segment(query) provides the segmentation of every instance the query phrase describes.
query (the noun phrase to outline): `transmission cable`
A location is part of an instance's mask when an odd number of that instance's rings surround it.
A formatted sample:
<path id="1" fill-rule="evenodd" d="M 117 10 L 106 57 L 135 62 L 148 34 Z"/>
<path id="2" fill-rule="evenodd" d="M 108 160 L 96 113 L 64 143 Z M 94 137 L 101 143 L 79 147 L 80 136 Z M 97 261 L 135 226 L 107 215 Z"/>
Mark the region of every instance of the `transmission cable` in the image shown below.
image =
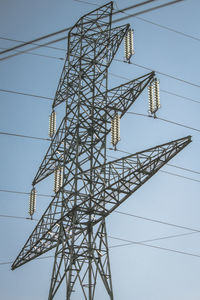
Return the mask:
<path id="1" fill-rule="evenodd" d="M 172 167 L 180 169 L 186 171 L 194 173 L 200 175 L 200 172 L 198 171 L 196 171 L 186 168 L 174 165 L 174 164 L 167 163 L 167 165 Z"/>
<path id="2" fill-rule="evenodd" d="M 124 17 L 122 17 L 113 21 L 112 23 L 114 23 L 118 22 L 123 21 L 129 18 L 138 16 L 138 15 L 153 11 L 161 8 L 169 6 L 175 4 L 179 2 L 182 2 L 186 0 L 173 0 L 175 1 L 168 2 L 164 4 L 159 5 L 155 7 L 149 8 L 140 12 L 132 14 L 130 14 Z M 125 10 L 121 10 L 121 12 L 123 11 Z"/>
<path id="3" fill-rule="evenodd" d="M 188 230 L 194 232 L 200 232 L 200 230 L 198 229 L 193 228 L 186 226 L 178 225 L 176 224 L 163 221 L 151 218 L 140 216 L 133 214 L 124 212 L 117 210 L 114 211 L 114 212 L 119 214 L 135 218 L 151 222 L 160 224 L 165 225 L 172 227 L 174 227 L 180 229 Z"/>
<path id="4" fill-rule="evenodd" d="M 188 34 L 185 33 L 174 29 L 167 26 L 156 23 L 152 21 L 148 20 L 144 18 L 138 17 L 135 18 L 138 19 L 142 21 L 156 26 L 161 28 L 175 33 L 191 39 L 198 41 L 200 41 L 200 38 L 196 37 L 192 35 Z"/>
<path id="5" fill-rule="evenodd" d="M 32 139 L 37 140 L 41 140 L 50 141 L 52 140 L 48 138 L 44 138 L 32 136 L 17 134 L 5 132 L 0 131 L 0 134 L 5 135 L 17 137 L 24 138 Z M 184 176 L 174 173 L 161 170 L 159 170 L 159 172 L 166 173 L 170 175 L 172 175 L 178 177 L 179 177 L 190 180 L 190 181 L 199 182 L 200 182 L 200 180 L 195 179 L 188 177 Z M 131 154 L 131 153 L 121 150 L 116 149 L 115 151 L 123 152 L 126 153 Z M 108 150 L 115 150 L 112 148 L 108 148 Z M 198 172 L 194 172 L 197 174 L 198 174 Z M 141 115 L 143 114 L 138 114 Z M 187 171 L 189 170 L 188 168 Z"/>
<path id="6" fill-rule="evenodd" d="M 115 59 L 115 61 L 122 62 L 122 63 L 131 64 L 141 68 L 145 69 L 149 71 L 154 71 L 156 73 L 172 79 L 179 81 L 192 86 L 200 88 L 200 85 L 192 82 L 187 81 L 178 77 L 176 77 L 172 75 L 162 72 L 154 70 L 148 67 L 138 64 L 132 62 L 128 63 L 123 60 L 119 59 Z M 109 74 L 113 75 L 112 76 L 128 80 L 131 80 L 126 77 L 118 75 L 115 74 L 110 72 Z"/>
<path id="7" fill-rule="evenodd" d="M 153 116 L 141 113 L 133 112 L 127 112 L 127 114 L 130 114 L 140 116 L 151 118 L 159 120 L 175 125 L 182 127 L 198 132 L 200 132 L 200 129 L 199 129 L 185 125 L 174 121 L 169 120 L 155 116 L 155 117 Z"/>
<path id="8" fill-rule="evenodd" d="M 38 98 L 50 100 L 54 100 L 54 98 L 50 97 L 43 96 L 34 94 L 27 93 L 15 91 L 14 90 L 0 89 L 0 92 L 10 93 L 13 94 L 17 94 L 27 96 Z M 192 98 L 186 97 L 182 95 L 165 90 L 161 89 L 160 90 L 161 92 L 181 98 L 182 100 L 184 99 L 188 101 L 194 102 L 200 104 L 200 101 L 196 100 Z M 129 80 L 131 79 L 126 79 Z"/>
<path id="9" fill-rule="evenodd" d="M 66 36 L 61 38 L 48 42 L 45 43 L 40 46 L 36 46 L 31 48 L 27 50 L 22 51 L 18 51 L 18 52 L 2 58 L 0 58 L 0 61 L 7 60 L 5 59 L 11 58 L 18 55 L 23 54 L 27 54 L 27 52 L 38 49 L 45 46 L 55 43 L 62 41 L 66 39 Z M 59 59 L 61 58 L 56 58 Z"/>
<path id="10" fill-rule="evenodd" d="M 36 56 L 48 58 L 53 59 L 59 60 L 63 61 L 65 59 L 62 57 L 52 56 L 48 55 L 35 53 L 31 52 L 22 51 L 18 50 L 14 50 L 17 51 L 15 52 L 20 54 L 24 53 L 23 54 Z M 8 48 L 4 48 L 0 47 L 0 49 L 6 49 Z"/>
<path id="11" fill-rule="evenodd" d="M 200 101 L 196 100 L 192 98 L 177 94 L 166 90 L 160 89 L 161 92 L 171 95 L 181 98 L 188 101 L 194 102 L 200 104 Z"/>
<path id="12" fill-rule="evenodd" d="M 0 36 L 0 40 L 13 41 L 13 42 L 22 43 L 27 43 L 24 41 L 10 38 L 7 38 Z M 66 52 L 66 49 L 58 47 L 50 46 L 45 46 L 43 47 L 55 50 L 60 50 Z M 41 44 L 31 43 L 32 45 L 41 46 Z M 8 50 L 6 49 L 8 48 L 4 49 L 2 50 Z"/>
<path id="13" fill-rule="evenodd" d="M 17 194 L 30 195 L 30 192 L 28 192 L 22 191 L 24 192 L 20 191 L 12 190 L 4 189 L 0 189 L 0 192 L 11 193 Z M 37 194 L 37 196 L 42 197 L 49 197 L 47 198 L 51 197 L 53 198 L 54 196 L 53 195 L 45 194 Z"/>
<path id="14" fill-rule="evenodd" d="M 0 135 L 5 135 L 18 137 L 31 139 L 40 140 L 51 141 L 51 139 L 47 138 L 38 137 L 27 135 L 18 134 L 10 133 L 2 131 L 0 131 Z"/>
<path id="15" fill-rule="evenodd" d="M 138 243 L 145 243 L 158 241 L 170 239 L 182 237 L 192 235 L 199 233 L 200 232 L 191 232 L 189 233 L 185 233 L 172 235 L 156 238 L 151 239 L 147 240 L 141 241 Z M 125 241 L 128 242 L 128 243 L 123 244 L 119 244 L 112 246 L 108 247 L 110 248 L 114 248 L 119 247 L 128 246 L 133 244 L 131 241 L 129 243 L 126 239 Z M 109 238 L 113 239 L 117 239 L 119 238 L 111 237 L 113 236 L 108 236 Z M 119 240 L 123 241 L 124 240 L 120 238 Z M 134 241 L 134 245 L 136 243 L 138 242 L 135 242 Z"/>
<path id="16" fill-rule="evenodd" d="M 140 241 L 140 243 L 152 242 L 157 241 L 180 237 L 187 236 L 195 234 L 200 233 L 200 230 L 195 230 L 189 229 L 185 227 L 179 226 L 172 226 L 174 227 L 178 227 L 184 229 L 186 229 L 191 231 L 193 232 L 177 234 L 165 236 L 160 237 L 146 240 Z M 21 219 L 33 221 L 39 221 L 39 219 L 32 218 L 28 217 L 5 215 L 0 215 L 0 217 L 7 218 L 17 219 Z M 109 247 L 112 248 L 127 245 L 125 244 L 121 245 L 113 246 Z M 108 235 L 108 237 L 113 238 L 115 237 L 113 237 Z M 128 214 L 122 213 L 123 214 L 127 215 Z"/>
<path id="17" fill-rule="evenodd" d="M 1 92 L 16 94 L 26 96 L 38 98 L 43 99 L 50 100 L 54 100 L 53 98 L 39 95 L 27 93 L 15 91 L 12 90 L 0 89 Z"/>
<path id="18" fill-rule="evenodd" d="M 200 233 L 200 229 L 197 229 L 186 226 L 176 224 L 163 221 L 156 219 L 140 216 L 134 214 L 123 212 L 118 210 L 114 210 L 113 212 L 119 214 L 131 217 L 135 219 L 139 219 L 142 220 L 159 224 L 172 227 L 175 228 L 186 230 L 196 233 Z M 12 215 L 13 216 L 7 215 L 0 215 L 0 217 L 11 218 L 17 218 L 31 220 L 35 221 L 39 221 L 39 219 L 32 218 L 32 219 L 29 217 L 16 216 Z M 50 197 L 54 197 L 50 195 L 44 195 L 40 194 L 41 197 L 46 197 L 46 196 Z M 19 192 L 22 194 L 24 194 L 23 192 Z M 27 194 L 29 194 L 30 193 L 25 193 Z"/>
<path id="19" fill-rule="evenodd" d="M 39 41 L 56 35 L 69 31 L 72 28 L 70 27 L 69 27 L 44 36 L 37 38 L 33 40 L 29 41 L 8 49 L 0 52 L 0 55 L 4 54 L 11 51 L 15 50 L 28 45 Z M 158 9 L 180 2 L 185 1 L 183 0 L 176 0 L 157 6 L 141 11 L 137 13 L 132 14 L 128 16 L 117 19 L 116 19 L 111 23 L 115 23 L 129 18 L 132 17 L 145 13 Z M 33 50 L 43 46 L 46 46 L 59 41 L 66 39 L 66 37 L 65 37 L 47 43 L 28 50 L 22 52 L 26 53 L 25 52 Z M 0 59 L 0 61 L 7 59 L 20 54 L 21 53 L 16 53 L 12 55 L 10 55 L 8 56 Z M 134 8 L 133 7 L 133 6 L 122 9 L 119 10 L 121 11 L 115 11 L 114 14 L 120 13 L 123 11 Z M 149 2 L 158 1 L 156 0 L 152 0 L 150 1 L 146 1 L 136 5 L 143 5 Z"/>
<path id="20" fill-rule="evenodd" d="M 120 238 L 108 236 L 108 237 L 113 239 L 122 241 L 127 242 L 131 245 L 131 244 L 143 246 L 151 248 L 153 248 L 166 251 L 170 252 L 174 252 L 175 253 L 187 255 L 195 257 L 199 257 L 200 259 L 200 255 L 186 252 L 173 249 L 157 246 L 152 245 L 144 243 L 145 242 L 140 242 L 128 240 Z M 121 245 L 117 245 L 118 247 Z M 127 247 L 127 244 L 126 245 Z"/>
<path id="21" fill-rule="evenodd" d="M 175 238 L 184 236 L 189 235 L 195 234 L 198 232 L 192 232 L 194 233 L 190 233 L 180 234 L 168 236 L 156 238 L 150 240 L 140 241 L 135 241 L 124 239 L 121 238 L 108 235 L 108 237 L 112 239 L 126 242 L 126 244 L 122 244 L 111 246 L 108 248 L 110 249 L 122 247 L 122 246 L 137 245 L 143 246 L 166 251 L 175 253 L 180 254 L 196 257 L 200 258 L 200 255 L 182 251 L 177 250 L 163 247 L 146 244 L 148 242 L 153 242 L 166 239 Z M 36 260 L 41 259 L 51 258 L 55 256 L 53 255 L 49 256 L 41 257 L 36 258 Z M 0 265 L 4 265 L 11 264 L 14 262 L 10 261 L 8 262 L 0 262 Z"/>
<path id="22" fill-rule="evenodd" d="M 171 120 L 169 120 L 162 118 L 156 116 L 156 117 L 151 116 L 146 114 L 135 112 L 127 112 L 127 114 L 135 115 L 150 118 L 152 118 L 156 120 L 160 120 L 171 124 L 175 125 L 192 130 L 198 132 L 200 132 L 200 129 L 199 129 L 182 124 Z M 12 133 L 4 132 L 5 131 L 0 131 L 0 134 L 5 135 L 15 136 L 18 137 L 34 139 L 44 140 L 51 141 L 51 139 L 47 138 L 37 137 L 28 135 L 24 135 Z M 111 150 L 113 150 L 113 148 L 108 148 Z"/>
<path id="23" fill-rule="evenodd" d="M 200 41 L 200 38 L 195 37 L 189 34 L 187 34 L 183 32 L 181 32 L 175 29 L 168 27 L 164 25 L 159 24 L 152 21 L 148 20 L 144 18 L 138 17 L 134 17 L 137 19 L 142 21 L 153 25 L 161 28 L 175 33 L 183 36 L 189 38 L 199 41 Z M 83 2 L 84 4 L 84 1 L 76 0 L 73 1 Z M 119 11 L 119 6 L 118 8 L 116 1 L 115 3 L 117 8 Z M 127 15 L 129 15 L 129 14 L 125 12 L 121 12 Z M 87 4 L 89 4 L 88 1 Z M 92 4 L 91 2 L 90 4 Z"/>
<path id="24" fill-rule="evenodd" d="M 166 30 L 176 33 L 185 37 L 190 38 L 195 40 L 200 41 L 200 38 L 185 33 L 169 27 L 153 22 L 144 18 L 139 17 L 135 17 L 135 18 L 144 22 L 149 23 Z M 26 52 L 28 53 L 24 53 L 27 54 L 41 56 L 49 58 L 55 58 L 60 60 L 64 60 L 64 58 L 62 58 L 40 54 Z M 18 42 L 22 43 L 26 43 L 27 42 L 19 40 L 8 38 L 7 38 L 0 36 L 0 39 L 10 41 Z M 97 4 L 85 1 L 78 0 L 74 0 L 74 1 L 87 4 L 93 5 L 99 7 L 99 5 Z M 45 47 L 56 50 L 60 50 L 66 52 L 66 49 L 58 47 L 46 46 L 42 46 Z M 41 46 L 40 44 L 30 43 L 33 45 Z M 127 12 L 121 11 L 123 13 L 129 15 L 129 14 L 125 13 Z M 6 48 L 0 48 L 0 49 L 7 50 Z M 120 12 L 120 10 L 117 6 L 117 10 L 119 10 Z"/>
<path id="25" fill-rule="evenodd" d="M 21 44 L 5 50 L 0 52 L 0 55 L 4 54 L 28 45 L 40 41 L 44 39 L 46 39 L 53 36 L 58 35 L 62 33 L 64 33 L 73 28 L 71 27 L 67 27 L 69 28 L 62 29 L 58 31 L 45 35 L 29 41 L 28 42 L 24 42 Z M 123 11 L 125 11 L 134 8 L 138 6 L 141 6 L 147 4 L 147 3 L 156 1 L 158 0 L 148 0 L 150 1 L 145 1 L 139 4 L 133 5 L 126 8 L 122 9 L 119 11 L 115 11 L 114 14 L 121 13 Z M 40 47 L 43 45 L 39 45 Z M 184 0 L 180 0 L 182 1 Z"/>
<path id="26" fill-rule="evenodd" d="M 71 28 L 72 27 L 67 27 L 69 28 L 62 29 L 58 31 L 45 35 L 29 41 L 23 43 L 19 45 L 17 45 L 11 48 L 9 48 L 0 52 L 0 55 L 16 50 L 23 47 L 31 44 L 35 44 L 35 42 L 42 41 L 40 40 L 46 39 L 53 36 L 57 35 L 61 35 L 59 34 L 64 33 L 70 30 Z M 36 47 L 45 47 L 49 45 L 44 45 L 40 44 Z"/>
<path id="27" fill-rule="evenodd" d="M 195 179 L 191 178 L 181 175 L 166 171 L 162 170 L 159 170 L 160 172 L 165 173 L 169 175 L 171 175 L 185 179 L 190 180 L 196 182 L 200 182 L 200 180 Z"/>

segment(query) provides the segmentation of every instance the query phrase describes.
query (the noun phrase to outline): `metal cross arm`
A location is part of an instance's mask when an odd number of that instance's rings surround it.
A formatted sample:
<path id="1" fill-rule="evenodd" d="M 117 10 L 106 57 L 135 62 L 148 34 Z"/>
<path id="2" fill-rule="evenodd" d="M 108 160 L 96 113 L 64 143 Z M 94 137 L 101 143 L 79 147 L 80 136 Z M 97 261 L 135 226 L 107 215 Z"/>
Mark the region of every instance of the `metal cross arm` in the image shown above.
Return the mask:
<path id="1" fill-rule="evenodd" d="M 96 95 L 97 103 L 94 109 L 94 116 L 97 121 L 91 129 L 96 134 L 96 138 L 93 144 L 97 146 L 101 139 L 101 137 L 98 133 L 105 123 L 105 119 L 110 123 L 116 112 L 120 112 L 121 118 L 125 114 L 142 92 L 147 85 L 152 81 L 155 75 L 153 71 L 145 75 L 130 81 L 101 94 Z M 76 134 L 77 124 L 75 121 L 76 111 L 79 104 L 72 102 L 69 105 L 68 112 L 62 121 L 52 141 L 33 181 L 33 186 L 53 173 L 61 161 L 64 154 L 68 156 L 67 162 L 70 162 L 76 154 L 75 147 L 76 149 L 76 140 L 74 135 Z M 81 126 L 83 127 L 80 135 L 79 136 L 81 143 L 79 151 L 79 155 L 84 154 L 88 148 L 86 147 L 88 136 L 88 128 L 89 126 L 88 121 L 89 115 L 87 106 L 90 102 L 89 98 L 87 103 L 84 98 L 81 102 L 82 102 L 85 107 L 85 111 L 83 111 L 82 116 L 83 121 Z M 106 135 L 110 132 L 110 128 L 107 128 Z M 67 130 L 65 130 L 66 122 L 67 124 Z M 64 148 L 64 142 L 66 143 Z"/>
<path id="2" fill-rule="evenodd" d="M 11 268 L 14 269 L 27 262 L 37 257 L 55 247 L 59 238 L 61 223 L 64 228 L 68 228 L 69 233 L 72 229 L 72 217 L 75 211 L 77 220 L 76 229 L 78 235 L 87 229 L 88 224 L 85 220 L 86 215 L 91 214 L 95 216 L 92 223 L 92 227 L 107 216 L 122 203 L 149 179 L 164 165 L 192 141 L 190 136 L 157 146 L 144 151 L 115 160 L 94 169 L 94 182 L 97 177 L 99 183 L 96 187 L 96 191 L 93 196 L 86 194 L 86 187 L 88 184 L 88 175 L 89 170 L 82 173 L 84 185 L 79 189 L 79 204 L 73 207 L 65 204 L 66 210 L 61 216 L 60 206 L 62 202 L 56 195 L 52 201 L 25 245 Z M 101 176 L 102 167 L 105 171 L 106 175 L 106 181 Z M 72 192 L 71 195 L 66 195 L 66 203 L 70 201 L 70 197 L 74 196 Z M 92 204 L 89 209 L 88 202 L 91 198 Z"/>

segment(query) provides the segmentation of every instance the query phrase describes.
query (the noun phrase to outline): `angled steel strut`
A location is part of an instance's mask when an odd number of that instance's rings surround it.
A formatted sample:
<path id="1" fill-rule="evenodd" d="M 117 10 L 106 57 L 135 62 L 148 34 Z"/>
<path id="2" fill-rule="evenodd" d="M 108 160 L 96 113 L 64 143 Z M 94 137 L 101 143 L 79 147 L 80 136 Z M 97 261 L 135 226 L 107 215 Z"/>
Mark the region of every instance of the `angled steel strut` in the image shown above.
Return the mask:
<path id="1" fill-rule="evenodd" d="M 108 90 L 108 69 L 124 37 L 129 29 L 129 25 L 112 28 L 112 2 L 84 16 L 73 26 L 68 35 L 68 49 L 66 59 L 54 100 L 53 109 L 60 105 L 65 104 L 65 115 L 52 141 L 33 181 L 33 187 L 59 169 L 63 172 L 63 181 L 61 186 L 55 193 L 54 197 L 22 249 L 12 266 L 13 270 L 54 248 L 55 252 L 54 262 L 48 299 L 52 300 L 64 280 L 66 284 L 66 292 L 65 299 L 72 299 L 75 289 L 78 288 L 82 299 L 94 300 L 97 282 L 100 277 L 109 299 L 114 300 L 112 285 L 105 218 L 149 179 L 165 164 L 191 142 L 191 136 L 186 137 L 134 154 L 112 161 L 108 162 L 106 156 L 107 137 L 110 130 L 110 124 L 116 113 L 123 117 L 127 111 L 146 87 L 154 78 L 154 72 L 152 72 L 112 89 Z"/>

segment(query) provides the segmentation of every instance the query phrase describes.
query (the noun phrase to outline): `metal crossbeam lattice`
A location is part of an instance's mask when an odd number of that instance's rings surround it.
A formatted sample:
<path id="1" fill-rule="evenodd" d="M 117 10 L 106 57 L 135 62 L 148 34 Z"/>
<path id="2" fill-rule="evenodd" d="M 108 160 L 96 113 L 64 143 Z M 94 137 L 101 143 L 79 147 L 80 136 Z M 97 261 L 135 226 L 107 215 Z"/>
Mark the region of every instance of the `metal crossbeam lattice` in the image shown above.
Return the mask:
<path id="1" fill-rule="evenodd" d="M 191 136 L 180 139 L 134 154 L 113 161 L 107 162 L 106 154 L 107 136 L 110 131 L 110 124 L 117 112 L 121 119 L 148 84 L 154 80 L 154 72 L 152 72 L 112 89 L 108 90 L 108 69 L 124 37 L 129 29 L 129 25 L 112 28 L 112 2 L 84 16 L 73 26 L 68 35 L 68 49 L 66 59 L 56 93 L 53 108 L 65 104 L 65 115 L 52 141 L 33 181 L 33 186 L 48 177 L 57 170 L 63 170 L 63 182 L 56 192 L 52 200 L 13 264 L 12 270 L 55 248 L 55 254 L 49 294 L 49 300 L 53 299 L 64 280 L 66 284 L 66 300 L 73 298 L 72 294 L 78 285 L 82 299 L 94 300 L 97 282 L 100 277 L 110 300 L 114 299 L 112 285 L 105 218 L 149 179 L 165 164 L 191 142 Z"/>

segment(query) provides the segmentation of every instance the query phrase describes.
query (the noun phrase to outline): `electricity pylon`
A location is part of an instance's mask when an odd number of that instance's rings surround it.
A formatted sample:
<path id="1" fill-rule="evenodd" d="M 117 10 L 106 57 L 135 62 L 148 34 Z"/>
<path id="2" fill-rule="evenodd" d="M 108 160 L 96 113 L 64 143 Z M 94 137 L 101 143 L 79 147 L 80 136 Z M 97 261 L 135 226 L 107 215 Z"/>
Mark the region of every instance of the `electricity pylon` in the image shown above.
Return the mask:
<path id="1" fill-rule="evenodd" d="M 61 173 L 62 183 L 57 186 L 55 194 L 51 202 L 13 264 L 12 270 L 55 248 L 55 256 L 48 300 L 52 300 L 64 280 L 66 284 L 66 300 L 71 299 L 75 288 L 78 283 L 82 294 L 81 299 L 94 300 L 96 284 L 100 277 L 110 300 L 114 299 L 112 285 L 107 236 L 105 218 L 115 209 L 147 181 L 165 164 L 191 142 L 190 136 L 180 139 L 112 161 L 107 161 L 106 151 L 107 147 L 107 136 L 110 131 L 110 124 L 117 113 L 121 119 L 147 85 L 154 80 L 154 72 L 152 72 L 112 89 L 108 90 L 108 69 L 122 41 L 129 29 L 129 25 L 112 28 L 112 2 L 82 17 L 71 29 L 68 36 L 68 47 L 67 56 L 53 104 L 53 109 L 62 103 L 65 103 L 65 115 L 55 135 L 33 181 L 33 186 L 55 172 Z"/>

